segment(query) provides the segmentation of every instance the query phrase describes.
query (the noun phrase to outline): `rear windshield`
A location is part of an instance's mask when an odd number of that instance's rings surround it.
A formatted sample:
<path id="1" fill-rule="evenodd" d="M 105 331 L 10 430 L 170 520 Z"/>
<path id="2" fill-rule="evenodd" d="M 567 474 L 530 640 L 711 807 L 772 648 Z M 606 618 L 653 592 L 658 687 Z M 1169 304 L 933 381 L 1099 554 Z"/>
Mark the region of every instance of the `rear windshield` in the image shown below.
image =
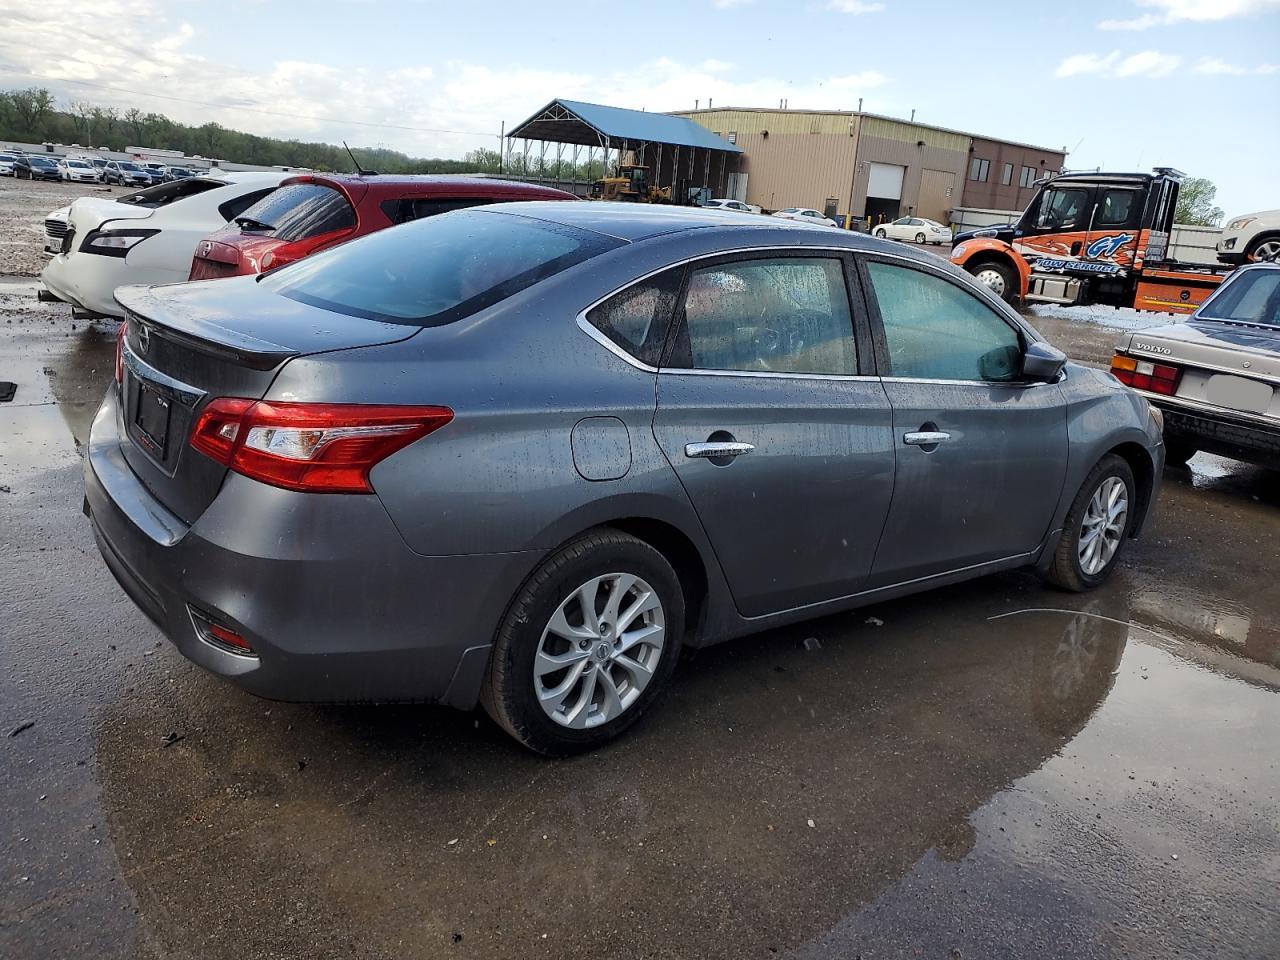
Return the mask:
<path id="1" fill-rule="evenodd" d="M 142 189 L 119 198 L 117 202 L 150 208 L 156 208 L 164 206 L 186 197 L 192 196 L 226 185 L 226 181 L 198 178 L 160 184 Z"/>
<path id="2" fill-rule="evenodd" d="M 1242 272 L 1224 286 L 1198 313 L 1198 318 L 1216 319 L 1276 326 L 1280 326 L 1280 269 L 1256 269 Z"/>
<path id="3" fill-rule="evenodd" d="M 260 277 L 262 287 L 283 296 L 343 314 L 387 322 L 426 326 L 440 325 L 468 316 L 574 265 L 622 244 L 618 239 L 557 224 L 520 216 L 473 209 L 448 213 L 377 232 Z"/>
<path id="4" fill-rule="evenodd" d="M 326 185 L 311 183 L 301 183 L 282 186 L 240 214 L 237 219 L 245 229 L 265 232 L 277 239 L 288 241 L 301 240 L 340 230 L 354 228 L 356 223 L 354 210 L 341 192 Z"/>

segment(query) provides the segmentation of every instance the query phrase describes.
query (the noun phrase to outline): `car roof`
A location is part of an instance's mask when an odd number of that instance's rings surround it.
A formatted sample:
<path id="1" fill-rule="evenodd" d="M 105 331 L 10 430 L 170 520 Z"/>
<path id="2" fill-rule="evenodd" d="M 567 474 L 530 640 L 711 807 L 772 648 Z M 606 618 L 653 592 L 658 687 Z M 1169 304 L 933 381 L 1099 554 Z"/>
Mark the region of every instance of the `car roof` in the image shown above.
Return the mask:
<path id="1" fill-rule="evenodd" d="M 406 195 L 423 196 L 450 196 L 483 194 L 488 196 L 539 197 L 550 199 L 577 199 L 573 194 L 554 188 L 518 181 L 469 175 L 447 175 L 439 174 L 405 175 L 311 174 L 290 176 L 282 185 L 297 183 L 317 183 L 330 185 L 350 195 L 352 187 L 360 187 L 368 191 L 364 199 L 392 199 Z"/>
<path id="2" fill-rule="evenodd" d="M 834 240 L 842 237 L 859 247 L 866 238 L 852 232 L 780 218 L 765 218 L 752 214 L 733 211 L 717 211 L 696 207 L 682 207 L 621 202 L 543 203 L 498 203 L 487 207 L 486 211 L 514 214 L 595 232 L 632 242 L 638 242 L 652 237 L 702 229 L 737 230 L 744 228 L 766 229 L 796 235 L 797 231 L 810 238 L 817 233 Z"/>

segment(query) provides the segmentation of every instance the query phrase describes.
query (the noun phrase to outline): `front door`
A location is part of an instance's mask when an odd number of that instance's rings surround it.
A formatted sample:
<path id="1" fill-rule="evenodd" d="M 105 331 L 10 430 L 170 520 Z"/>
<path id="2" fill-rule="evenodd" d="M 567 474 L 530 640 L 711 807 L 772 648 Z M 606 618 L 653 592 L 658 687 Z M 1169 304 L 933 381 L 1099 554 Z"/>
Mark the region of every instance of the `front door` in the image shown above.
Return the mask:
<path id="1" fill-rule="evenodd" d="M 870 373 L 871 349 L 860 296 L 853 312 L 846 279 L 848 259 L 840 255 L 817 252 L 806 256 L 753 255 L 713 262 L 690 270 L 685 298 L 658 378 L 654 434 L 699 515 L 742 615 L 754 617 L 848 595 L 861 588 L 869 572 L 893 490 L 894 457 L 889 404 L 880 381 Z M 854 316 L 862 321 L 860 345 L 855 335 Z"/>
<path id="2" fill-rule="evenodd" d="M 868 587 L 910 581 L 1034 551 L 1046 536 L 1064 482 L 1068 450 L 1065 403 L 1058 384 L 1025 382 L 1020 375 L 1025 335 L 996 308 L 940 272 L 899 261 L 867 257 L 863 264 L 868 305 L 882 335 L 879 360 L 893 416 L 896 475 L 893 499 Z"/>
<path id="3" fill-rule="evenodd" d="M 1067 262 L 1082 259 L 1095 196 L 1095 185 L 1065 181 L 1057 185 L 1046 186 L 1024 214 L 1013 242 L 1014 247 L 1035 269 L 1037 258 L 1043 258 L 1047 261 L 1041 268 L 1049 270 L 1061 270 Z"/>

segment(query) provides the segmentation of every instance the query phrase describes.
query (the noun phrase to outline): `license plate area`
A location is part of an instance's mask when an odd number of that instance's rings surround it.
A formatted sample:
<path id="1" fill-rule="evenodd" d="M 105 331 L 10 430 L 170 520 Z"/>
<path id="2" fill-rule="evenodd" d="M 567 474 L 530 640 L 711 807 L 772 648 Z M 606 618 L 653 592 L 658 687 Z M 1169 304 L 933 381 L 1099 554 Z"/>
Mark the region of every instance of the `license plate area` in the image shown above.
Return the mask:
<path id="1" fill-rule="evenodd" d="M 172 401 L 150 388 L 145 383 L 139 382 L 134 424 L 140 439 L 156 459 L 164 460 L 172 410 Z"/>
<path id="2" fill-rule="evenodd" d="M 1205 400 L 1213 405 L 1250 413 L 1266 413 L 1271 405 L 1274 389 L 1268 384 L 1238 376 L 1218 374 L 1210 377 L 1206 382 L 1204 390 Z"/>

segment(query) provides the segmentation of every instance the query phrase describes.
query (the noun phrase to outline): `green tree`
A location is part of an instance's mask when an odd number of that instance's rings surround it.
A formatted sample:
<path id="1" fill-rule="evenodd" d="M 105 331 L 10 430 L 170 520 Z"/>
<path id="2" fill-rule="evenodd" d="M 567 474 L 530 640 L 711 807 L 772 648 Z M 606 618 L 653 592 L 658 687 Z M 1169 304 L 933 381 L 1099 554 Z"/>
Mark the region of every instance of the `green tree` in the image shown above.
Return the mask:
<path id="1" fill-rule="evenodd" d="M 1216 187 L 1211 181 L 1205 178 L 1192 177 L 1185 180 L 1181 183 L 1175 214 L 1175 223 L 1202 226 L 1218 226 L 1224 215 L 1223 210 L 1213 203 L 1216 196 Z"/>

